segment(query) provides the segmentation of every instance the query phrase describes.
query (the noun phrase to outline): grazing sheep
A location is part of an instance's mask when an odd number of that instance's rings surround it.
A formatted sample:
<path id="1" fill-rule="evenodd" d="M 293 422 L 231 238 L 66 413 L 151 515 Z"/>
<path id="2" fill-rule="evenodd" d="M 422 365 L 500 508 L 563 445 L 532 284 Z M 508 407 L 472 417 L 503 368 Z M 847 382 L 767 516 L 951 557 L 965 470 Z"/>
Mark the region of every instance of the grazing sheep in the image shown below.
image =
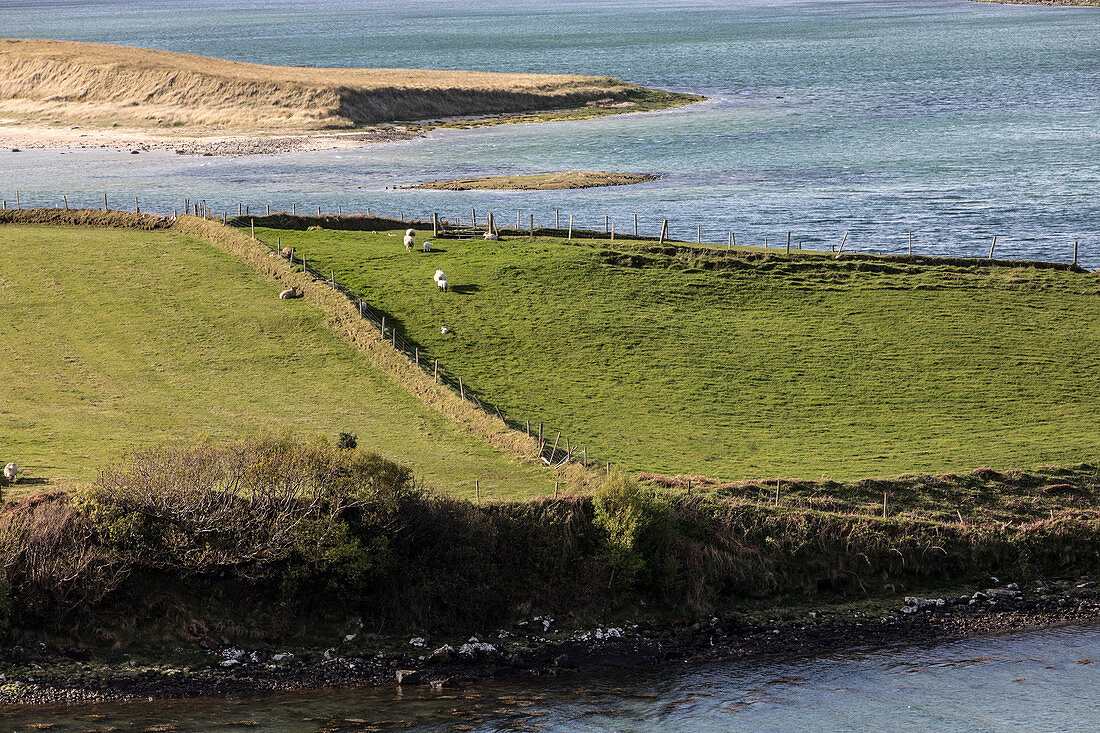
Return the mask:
<path id="1" fill-rule="evenodd" d="M 405 232 L 404 242 L 406 250 L 411 252 L 415 244 L 415 230 L 410 228 Z"/>
<path id="2" fill-rule="evenodd" d="M 303 293 L 295 286 L 293 286 L 289 289 L 285 290 L 280 293 L 280 299 L 291 299 L 295 298 L 302 297 Z"/>
<path id="3" fill-rule="evenodd" d="M 18 467 L 14 462 L 10 462 L 3 468 L 3 474 L 6 480 L 10 484 L 14 484 L 18 474 Z"/>
<path id="4" fill-rule="evenodd" d="M 432 242 L 427 240 L 426 239 L 423 243 L 423 251 L 426 252 L 430 252 L 432 248 Z"/>
<path id="5" fill-rule="evenodd" d="M 447 289 L 447 282 L 446 277 L 444 273 L 441 269 L 437 269 L 433 278 L 438 287 L 440 291 L 445 292 Z"/>

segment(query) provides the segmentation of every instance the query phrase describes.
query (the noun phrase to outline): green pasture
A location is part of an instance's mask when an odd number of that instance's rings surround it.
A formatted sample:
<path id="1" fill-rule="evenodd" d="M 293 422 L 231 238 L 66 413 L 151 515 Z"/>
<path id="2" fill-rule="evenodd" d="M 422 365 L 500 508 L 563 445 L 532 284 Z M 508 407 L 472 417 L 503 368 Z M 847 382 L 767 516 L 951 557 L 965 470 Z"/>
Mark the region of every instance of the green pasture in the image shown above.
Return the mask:
<path id="1" fill-rule="evenodd" d="M 86 481 L 129 448 L 169 439 L 229 438 L 252 432 L 290 430 L 302 436 L 324 435 L 333 440 L 342 431 L 357 433 L 360 444 L 413 467 L 418 480 L 450 492 L 472 496 L 475 478 L 489 497 L 518 497 L 554 491 L 548 474 L 496 452 L 414 398 L 324 326 L 324 313 L 301 300 L 278 300 L 278 291 L 242 262 L 205 244 L 175 233 L 44 226 L 2 226 L 0 248 L 5 252 L 0 274 L 0 464 L 14 459 L 22 468 L 25 487 L 47 488 Z"/>
<path id="2" fill-rule="evenodd" d="M 256 230 L 266 239 L 282 241 L 387 313 L 387 320 L 515 421 L 541 421 L 588 449 L 590 457 L 638 470 L 735 478 L 785 477 L 851 479 L 862 477 L 1075 463 L 1100 456 L 1100 277 L 1050 269 L 817 257 L 758 256 L 694 248 L 658 248 L 651 244 L 516 236 L 499 242 L 438 240 L 431 252 L 406 252 L 398 232 Z M 452 291 L 440 294 L 431 280 L 437 265 L 446 272 Z"/>

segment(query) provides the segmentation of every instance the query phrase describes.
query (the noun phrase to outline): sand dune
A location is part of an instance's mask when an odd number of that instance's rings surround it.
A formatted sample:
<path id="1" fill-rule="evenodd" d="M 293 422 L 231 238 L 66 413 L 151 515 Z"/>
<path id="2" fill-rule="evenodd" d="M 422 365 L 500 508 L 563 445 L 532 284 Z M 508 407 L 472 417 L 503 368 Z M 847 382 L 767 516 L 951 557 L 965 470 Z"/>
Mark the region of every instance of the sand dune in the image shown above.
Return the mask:
<path id="1" fill-rule="evenodd" d="M 598 101 L 609 104 L 653 91 L 612 78 L 575 75 L 510 74 L 467 71 L 290 67 L 258 65 L 187 54 L 82 42 L 0 39 L 0 124 L 41 125 L 82 125 L 175 131 L 193 130 L 284 131 L 338 130 L 385 122 L 427 120 L 456 116 L 498 114 L 583 106 Z"/>

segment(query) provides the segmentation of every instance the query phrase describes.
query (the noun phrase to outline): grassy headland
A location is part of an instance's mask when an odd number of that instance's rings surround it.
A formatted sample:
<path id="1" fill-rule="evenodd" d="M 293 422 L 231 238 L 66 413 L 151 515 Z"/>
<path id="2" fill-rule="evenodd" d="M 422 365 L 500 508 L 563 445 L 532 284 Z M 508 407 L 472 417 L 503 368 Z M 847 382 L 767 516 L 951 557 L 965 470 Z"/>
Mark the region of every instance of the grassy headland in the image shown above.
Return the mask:
<path id="1" fill-rule="evenodd" d="M 651 90 L 609 77 L 436 70 L 378 69 L 348 69 L 266 66 L 186 54 L 82 42 L 0 39 L 0 114 L 21 124 L 108 127 L 174 132 L 240 131 L 254 133 L 342 130 L 397 121 L 442 120 L 446 118 L 569 110 L 582 116 L 668 107 L 696 101 L 698 97 Z"/>
<path id="2" fill-rule="evenodd" d="M 357 433 L 360 441 L 413 467 L 415 476 L 444 491 L 472 494 L 475 478 L 489 498 L 520 497 L 553 488 L 538 470 L 499 452 L 423 402 L 327 327 L 333 316 L 305 300 L 278 300 L 279 290 L 242 261 L 178 229 L 148 231 L 76 227 L 0 225 L 0 245 L 10 251 L 0 281 L 0 414 L 4 427 L 0 440 L 3 461 L 15 460 L 23 467 L 25 487 L 39 489 L 85 482 L 129 447 L 205 434 L 217 439 L 262 430 L 292 429 L 303 435 Z M 71 219 L 118 224 L 128 215 L 136 226 L 151 226 L 156 220 L 134 215 L 72 212 Z"/>
<path id="3" fill-rule="evenodd" d="M 596 172 L 569 171 L 556 173 L 459 179 L 428 182 L 407 187 L 415 189 L 450 190 L 557 190 L 626 185 L 655 181 L 659 177 L 651 175 Z"/>
<path id="4" fill-rule="evenodd" d="M 558 425 L 597 460 L 610 460 L 634 470 L 741 478 L 782 477 L 852 479 L 920 472 L 966 471 L 985 465 L 1028 467 L 1095 459 L 1100 441 L 1100 407 L 1092 397 L 1100 388 L 1100 277 L 1062 269 L 898 258 L 841 258 L 616 241 L 514 236 L 498 243 L 439 240 L 433 253 L 406 253 L 393 232 L 265 230 L 290 245 L 387 313 L 387 320 L 510 416 Z M 430 280 L 436 266 L 446 271 L 452 292 L 439 293 Z"/>

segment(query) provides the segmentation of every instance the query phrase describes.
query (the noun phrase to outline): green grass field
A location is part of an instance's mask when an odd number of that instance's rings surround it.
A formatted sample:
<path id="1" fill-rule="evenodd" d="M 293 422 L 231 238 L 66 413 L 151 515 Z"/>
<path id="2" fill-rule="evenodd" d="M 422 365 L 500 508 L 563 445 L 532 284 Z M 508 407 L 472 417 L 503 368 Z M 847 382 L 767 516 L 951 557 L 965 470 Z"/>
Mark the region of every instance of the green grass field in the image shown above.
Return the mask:
<path id="1" fill-rule="evenodd" d="M 406 253 L 396 232 L 257 230 L 265 237 L 290 245 L 389 314 L 390 321 L 513 419 L 543 421 L 590 449 L 590 456 L 640 470 L 734 478 L 785 477 L 849 479 L 920 472 L 966 471 L 983 465 L 1005 468 L 1095 460 L 1100 451 L 1100 277 L 1032 268 L 784 258 L 780 255 L 753 261 L 720 251 L 680 253 L 644 245 L 519 237 L 496 243 L 439 240 L 432 254 Z M 431 279 L 437 265 L 445 270 L 453 291 L 439 294 Z"/>
<path id="2" fill-rule="evenodd" d="M 85 482 L 130 446 L 206 434 L 219 439 L 256 431 L 291 429 L 300 435 L 357 433 L 361 444 L 414 467 L 417 477 L 442 490 L 472 496 L 474 479 L 481 479 L 482 493 L 493 498 L 525 496 L 554 490 L 547 473 L 523 464 L 458 431 L 447 419 L 419 402 L 324 326 L 324 313 L 303 301 L 280 301 L 276 289 L 243 263 L 199 241 L 171 232 L 144 232 L 68 227 L 2 226 L 0 244 L 5 254 L 0 284 L 0 464 L 14 459 L 22 468 L 25 488 Z"/>

